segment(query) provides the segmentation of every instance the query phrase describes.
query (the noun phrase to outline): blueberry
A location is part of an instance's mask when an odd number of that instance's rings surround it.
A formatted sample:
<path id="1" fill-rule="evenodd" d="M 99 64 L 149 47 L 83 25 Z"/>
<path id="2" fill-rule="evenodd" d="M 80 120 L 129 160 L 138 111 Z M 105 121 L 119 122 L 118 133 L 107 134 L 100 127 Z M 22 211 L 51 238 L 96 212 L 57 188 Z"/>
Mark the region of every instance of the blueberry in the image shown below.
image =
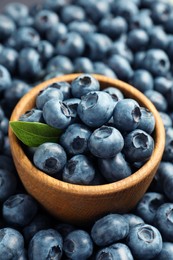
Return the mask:
<path id="1" fill-rule="evenodd" d="M 130 31 L 127 36 L 127 46 L 134 52 L 142 50 L 145 50 L 147 47 L 149 43 L 149 38 L 147 32 L 144 31 L 146 30 L 140 29 L 134 29 Z"/>
<path id="2" fill-rule="evenodd" d="M 173 28 L 172 24 L 173 20 L 173 15 L 170 15 L 166 18 L 168 18 L 167 21 L 164 22 L 164 29 L 166 32 L 167 33 L 172 34 L 173 32 Z"/>
<path id="3" fill-rule="evenodd" d="M 29 260 L 44 259 L 55 259 L 60 260 L 62 256 L 62 247 L 63 241 L 61 236 L 56 230 L 52 229 L 46 229 L 38 232 L 34 235 L 29 244 L 28 253 L 28 258 Z"/>
<path id="4" fill-rule="evenodd" d="M 167 50 L 168 43 L 168 39 L 167 35 L 163 29 L 164 28 L 157 26 L 159 27 L 155 26 L 157 27 L 153 27 L 149 32 L 150 44 L 151 48 L 156 48 L 160 49 Z"/>
<path id="5" fill-rule="evenodd" d="M 88 151 L 88 141 L 91 134 L 91 133 L 90 129 L 86 126 L 82 124 L 78 124 L 76 123 L 70 125 L 61 136 L 59 141 L 62 146 L 63 146 L 67 153 L 74 155 L 85 153 Z"/>
<path id="6" fill-rule="evenodd" d="M 134 55 L 133 66 L 136 70 L 141 69 L 143 69 L 143 60 L 145 56 L 145 51 L 139 51 L 138 53 L 137 51 Z"/>
<path id="7" fill-rule="evenodd" d="M 30 195 L 24 194 L 17 194 L 11 196 L 3 203 L 2 212 L 4 220 L 10 225 L 18 227 L 23 227 L 29 224 L 30 222 L 37 213 L 38 209 L 38 206 L 36 202 Z"/>
<path id="8" fill-rule="evenodd" d="M 58 40 L 60 40 L 62 36 L 67 34 L 67 29 L 66 25 L 61 22 L 57 23 L 59 24 L 55 24 L 57 25 L 52 27 L 46 32 L 46 38 L 50 43 L 55 44 L 56 44 Z"/>
<path id="9" fill-rule="evenodd" d="M 98 61 L 99 62 L 94 62 L 93 65 L 93 73 L 98 74 L 104 75 L 110 78 L 117 78 L 117 77 L 113 70 L 107 66 L 104 62 Z"/>
<path id="10" fill-rule="evenodd" d="M 165 150 L 164 148 L 163 159 L 164 161 L 173 162 L 173 128 L 171 127 L 169 127 L 165 129 L 166 137 Z"/>
<path id="11" fill-rule="evenodd" d="M 12 157 L 4 154 L 0 154 L 0 169 L 3 170 L 10 172 L 14 172 L 14 174 L 16 173 L 14 163 L 12 158 L 10 158 Z"/>
<path id="12" fill-rule="evenodd" d="M 63 239 L 65 239 L 66 236 L 73 231 L 77 229 L 76 228 L 74 225 L 67 223 L 59 223 L 55 225 L 55 229 L 59 232 Z"/>
<path id="13" fill-rule="evenodd" d="M 11 48 L 3 48 L 3 50 L 4 51 L 0 52 L 0 64 L 7 68 L 10 73 L 13 74 L 16 72 L 17 67 L 18 55 L 17 51 Z"/>
<path id="14" fill-rule="evenodd" d="M 67 5 L 65 5 L 61 10 L 61 19 L 63 23 L 67 24 L 73 21 L 81 21 L 85 20 L 86 17 L 85 12 L 83 8 L 79 6 L 71 4 Z"/>
<path id="15" fill-rule="evenodd" d="M 94 224 L 91 229 L 91 236 L 96 245 L 101 246 L 107 246 L 112 244 L 120 240 L 125 238 L 128 235 L 129 231 L 129 225 L 126 219 L 123 215 L 115 214 L 109 214 L 97 220 Z"/>
<path id="16" fill-rule="evenodd" d="M 87 38 L 85 35 L 85 55 L 91 59 L 93 61 L 100 61 L 107 57 L 106 56 L 108 51 L 111 46 L 112 43 L 110 38 L 106 35 L 101 33 L 99 33 L 93 32 L 95 33 L 91 33 L 87 34 Z"/>
<path id="17" fill-rule="evenodd" d="M 143 224 L 144 222 L 144 220 L 139 216 L 132 213 L 127 213 L 123 215 L 125 217 L 129 224 L 129 228 L 133 228 L 135 226 L 139 224 Z"/>
<path id="18" fill-rule="evenodd" d="M 153 29 L 153 22 L 150 16 L 150 12 L 148 13 L 149 12 L 144 12 L 143 8 L 142 10 L 141 8 L 140 12 L 136 13 L 133 17 L 131 17 L 129 24 L 129 26 L 130 30 L 135 29 L 142 29 L 148 32 L 152 27 Z M 142 1 L 143 3 L 143 0 Z"/>
<path id="19" fill-rule="evenodd" d="M 99 159 L 98 161 L 98 165 L 101 173 L 108 182 L 114 182 L 125 178 L 131 175 L 132 172 L 130 167 L 124 157 L 122 153 L 118 153 L 117 155 L 112 158 L 104 159 Z"/>
<path id="20" fill-rule="evenodd" d="M 110 87 L 112 86 L 108 87 L 102 90 L 110 94 L 112 98 L 116 105 L 117 101 L 118 101 L 122 99 L 124 99 L 124 94 L 121 92 L 123 91 L 121 91 L 117 88 L 115 87 Z"/>
<path id="21" fill-rule="evenodd" d="M 71 98 L 64 100 L 64 103 L 69 107 L 71 116 L 71 120 L 70 124 L 74 123 L 79 122 L 79 118 L 77 112 L 78 104 L 82 101 L 78 98 Z"/>
<path id="22" fill-rule="evenodd" d="M 114 109 L 113 114 L 114 123 L 115 127 L 121 131 L 130 131 L 134 129 L 139 125 L 141 117 L 141 112 L 139 104 L 133 99 L 127 98 L 118 101 Z"/>
<path id="23" fill-rule="evenodd" d="M 163 191 L 164 193 L 171 202 L 173 201 L 173 188 L 172 190 L 173 184 L 173 179 L 172 174 L 165 172 L 163 181 L 162 186 L 163 184 Z"/>
<path id="24" fill-rule="evenodd" d="M 163 77 L 159 76 L 161 77 L 156 77 L 154 80 L 154 90 L 158 91 L 159 92 L 163 95 L 165 96 L 168 92 L 170 89 L 172 85 L 172 81 L 164 77 Z"/>
<path id="25" fill-rule="evenodd" d="M 58 99 L 62 101 L 64 97 L 63 98 L 63 94 L 61 90 L 53 86 L 55 85 L 53 84 L 51 85 L 50 85 L 44 89 L 39 92 L 36 98 L 36 105 L 38 109 L 43 109 L 43 107 L 47 101 L 48 101 L 54 98 Z"/>
<path id="26" fill-rule="evenodd" d="M 25 4 L 19 3 L 15 2 L 17 3 L 10 3 L 6 5 L 4 9 L 4 13 L 10 17 L 17 23 L 18 23 L 18 22 L 21 18 L 25 18 L 27 17 L 29 13 L 29 9 L 28 8 Z"/>
<path id="27" fill-rule="evenodd" d="M 140 107 L 141 114 L 141 118 L 139 124 L 137 128 L 138 128 L 148 133 L 149 134 L 150 134 L 154 131 L 155 125 L 155 120 L 154 116 L 148 109 L 144 107 Z"/>
<path id="28" fill-rule="evenodd" d="M 22 115 L 19 117 L 19 121 L 30 122 L 39 122 L 43 123 L 44 121 L 43 117 L 43 113 L 42 110 L 34 108 L 30 109 L 32 110 L 27 111 Z"/>
<path id="29" fill-rule="evenodd" d="M 109 36 L 110 38 L 115 39 L 119 37 L 123 34 L 127 32 L 127 24 L 126 20 L 122 17 L 120 16 L 118 16 L 113 18 L 111 17 L 106 17 L 101 20 L 99 24 L 99 30 L 103 33 Z"/>
<path id="30" fill-rule="evenodd" d="M 138 129 L 136 129 L 126 135 L 124 139 L 124 146 L 123 150 L 126 157 L 128 161 L 134 162 L 138 162 L 148 160 L 150 157 L 153 151 L 154 147 L 154 141 L 152 137 L 149 134 L 142 130 Z"/>
<path id="31" fill-rule="evenodd" d="M 73 97 L 77 98 L 81 98 L 82 96 L 87 94 L 88 93 L 92 91 L 98 91 L 100 89 L 100 85 L 98 80 L 91 75 L 89 74 L 81 74 L 81 75 L 74 79 L 71 84 L 71 90 Z"/>
<path id="32" fill-rule="evenodd" d="M 24 48 L 19 52 L 18 67 L 19 73 L 21 77 L 32 81 L 38 79 L 41 75 L 42 71 L 42 67 L 41 58 L 39 54 L 35 49 L 31 48 Z"/>
<path id="33" fill-rule="evenodd" d="M 4 66 L 0 65 L 0 92 L 9 88 L 10 88 L 11 84 L 11 76 L 9 72 Z"/>
<path id="34" fill-rule="evenodd" d="M 54 53 L 54 48 L 52 44 L 46 40 L 42 40 L 38 43 L 37 50 L 38 52 L 41 57 L 42 63 L 45 64 L 46 64 L 53 55 Z"/>
<path id="35" fill-rule="evenodd" d="M 0 40 L 3 41 L 8 39 L 14 32 L 16 28 L 16 26 L 12 19 L 9 17 L 5 15 L 1 14 L 0 17 Z"/>
<path id="36" fill-rule="evenodd" d="M 130 250 L 125 244 L 121 243 L 115 243 L 108 247 L 100 249 L 96 256 L 96 260 L 101 260 L 106 259 L 111 260 L 115 259 L 120 260 L 133 260 L 133 257 Z"/>
<path id="37" fill-rule="evenodd" d="M 96 31 L 96 27 L 95 25 L 91 23 L 86 20 L 87 21 L 74 21 L 68 24 L 68 30 L 71 32 L 72 31 L 76 32 L 81 35 L 81 36 L 85 38 L 87 34 L 92 33 Z"/>
<path id="38" fill-rule="evenodd" d="M 2 202 L 8 199 L 8 197 L 9 197 L 15 193 L 17 185 L 17 179 L 13 171 L 9 171 L 6 167 L 6 169 L 0 169 L 0 201 Z"/>
<path id="39" fill-rule="evenodd" d="M 63 81 L 59 81 L 61 82 L 55 82 L 49 85 L 49 87 L 55 88 L 61 91 L 63 95 L 63 99 L 65 100 L 70 98 L 71 96 L 71 85 L 67 82 Z"/>
<path id="40" fill-rule="evenodd" d="M 62 7 L 68 3 L 68 1 L 66 0 L 45 0 L 44 2 L 44 6 L 43 4 L 44 8 L 45 8 L 49 10 L 56 11 L 54 12 L 59 12 L 59 9 L 60 11 Z"/>
<path id="41" fill-rule="evenodd" d="M 154 86 L 153 79 L 152 75 L 147 71 L 143 69 L 137 69 L 139 70 L 135 70 L 133 75 L 131 79 L 129 81 L 130 84 L 139 90 L 144 93 L 144 92 L 148 90 L 152 90 Z"/>
<path id="42" fill-rule="evenodd" d="M 139 201 L 137 205 L 136 210 L 137 215 L 141 217 L 146 223 L 150 224 L 154 224 L 153 221 L 154 218 L 157 210 L 166 200 L 163 194 L 154 192 L 147 192 L 147 194 L 146 192 L 140 201 Z"/>
<path id="43" fill-rule="evenodd" d="M 94 69 L 91 60 L 86 57 L 79 57 L 75 59 L 74 62 L 74 71 L 76 72 L 91 73 L 92 73 Z"/>
<path id="44" fill-rule="evenodd" d="M 168 3 L 170 2 L 165 3 L 160 1 L 161 2 L 154 2 L 151 6 L 151 17 L 154 23 L 157 24 L 163 24 L 168 20 L 169 16 L 172 12 L 172 9 L 170 4 Z"/>
<path id="45" fill-rule="evenodd" d="M 59 144 L 53 143 L 48 143 L 48 142 L 40 145 L 36 150 L 33 157 L 34 164 L 41 170 L 45 172 L 50 175 L 54 175 L 57 173 L 61 170 L 62 170 L 66 163 L 67 159 L 66 153 L 65 152 L 63 148 Z"/>
<path id="46" fill-rule="evenodd" d="M 0 152 L 3 151 L 5 139 L 4 140 L 5 137 L 3 132 L 0 128 Z"/>
<path id="47" fill-rule="evenodd" d="M 95 173 L 94 165 L 93 164 L 91 160 L 86 156 L 81 154 L 73 156 L 69 161 L 68 161 L 63 170 L 63 181 L 70 182 L 68 183 L 80 184 L 84 185 L 88 184 L 93 180 Z"/>
<path id="48" fill-rule="evenodd" d="M 63 249 L 65 253 L 68 258 L 76 260 L 81 258 L 82 259 L 87 259 L 92 255 L 93 251 L 93 244 L 92 240 L 90 236 L 86 231 L 78 229 L 71 232 L 66 236 L 64 240 Z"/>
<path id="49" fill-rule="evenodd" d="M 59 18 L 57 14 L 52 11 L 48 10 L 43 10 L 39 11 L 36 15 L 34 19 L 34 25 L 36 29 L 37 29 L 39 33 L 44 35 L 50 28 L 51 30 L 51 27 L 56 26 L 57 23 L 58 25 L 59 19 Z"/>
<path id="50" fill-rule="evenodd" d="M 7 227 L 5 228 L 0 229 L 0 258 L 3 259 L 9 260 L 12 259 L 20 259 L 20 257 L 24 251 L 24 240 L 22 234 L 13 228 Z"/>
<path id="51" fill-rule="evenodd" d="M 150 225 L 146 224 L 139 224 L 130 229 L 129 234 L 127 238 L 127 245 L 130 249 L 135 259 L 151 259 L 157 256 L 160 252 L 162 248 L 162 238 L 160 232 L 154 227 Z"/>
<path id="52" fill-rule="evenodd" d="M 54 72 L 54 70 L 57 74 L 57 72 L 61 72 L 63 74 L 68 74 L 73 72 L 73 65 L 71 61 L 68 57 L 61 55 L 57 55 L 50 59 L 48 63 L 47 64 L 46 69 L 47 73 Z"/>
<path id="53" fill-rule="evenodd" d="M 153 76 L 165 76 L 169 70 L 170 68 L 170 64 L 169 59 L 167 55 L 163 50 L 159 49 L 151 49 L 147 51 L 143 60 L 143 68 L 147 70 L 153 74 Z"/>
<path id="54" fill-rule="evenodd" d="M 132 18 L 134 16 L 138 13 L 138 8 L 136 4 L 132 1 L 127 2 L 123 0 L 124 1 L 120 1 L 112 2 L 111 8 L 113 15 L 117 16 L 121 16 L 127 20 L 128 23 Z"/>
<path id="55" fill-rule="evenodd" d="M 161 118 L 164 126 L 166 128 L 172 127 L 173 125 L 172 126 L 172 121 L 171 116 L 170 116 L 165 112 L 159 112 Z"/>
<path id="56" fill-rule="evenodd" d="M 27 47 L 31 47 L 36 48 L 40 41 L 40 37 L 38 33 L 34 28 L 30 27 L 22 27 L 18 29 L 14 35 L 15 47 L 17 50 L 21 50 L 23 48 Z"/>
<path id="57" fill-rule="evenodd" d="M 163 242 L 163 246 L 161 252 L 156 256 L 155 260 L 164 260 L 169 259 L 171 260 L 173 255 L 173 243 L 169 242 Z"/>
<path id="58" fill-rule="evenodd" d="M 9 120 L 7 117 L 4 117 L 0 122 L 0 127 L 5 136 L 8 136 Z"/>
<path id="59" fill-rule="evenodd" d="M 18 27 L 28 27 L 29 26 L 30 27 L 34 25 L 34 18 L 30 16 L 24 17 L 26 18 L 22 17 L 18 22 Z"/>
<path id="60" fill-rule="evenodd" d="M 109 158 L 113 157 L 123 149 L 124 144 L 124 140 L 122 135 L 116 128 L 108 126 L 102 126 L 94 131 L 91 135 L 89 139 L 88 146 L 90 151 L 94 156 L 102 158 Z"/>
<path id="61" fill-rule="evenodd" d="M 0 123 L 2 121 L 5 115 L 3 110 L 1 106 L 0 107 Z"/>
<path id="62" fill-rule="evenodd" d="M 46 123 L 51 126 L 56 128 L 61 129 L 65 128 L 70 124 L 71 118 L 71 112 L 69 107 L 65 103 L 61 101 L 57 98 L 53 98 L 55 99 L 50 99 L 50 100 L 46 102 L 43 108 L 43 116 Z"/>
<path id="63" fill-rule="evenodd" d="M 173 85 L 171 85 L 171 86 L 166 93 L 166 95 L 165 96 L 168 104 L 168 108 L 172 109 L 173 107 Z"/>
<path id="64" fill-rule="evenodd" d="M 114 54 L 109 58 L 107 62 L 108 66 L 112 69 L 120 80 L 128 81 L 132 76 L 133 75 L 133 71 L 128 61 L 123 57 L 117 54 Z"/>
<path id="65" fill-rule="evenodd" d="M 159 230 L 162 235 L 163 239 L 167 240 L 165 241 L 173 242 L 173 204 L 171 203 L 163 203 L 157 210 L 154 219 L 154 224 Z"/>
<path id="66" fill-rule="evenodd" d="M 153 103 L 157 109 L 158 110 L 162 112 L 165 112 L 166 111 L 168 106 L 166 98 L 159 92 L 155 90 L 146 90 L 144 93 L 148 98 Z"/>

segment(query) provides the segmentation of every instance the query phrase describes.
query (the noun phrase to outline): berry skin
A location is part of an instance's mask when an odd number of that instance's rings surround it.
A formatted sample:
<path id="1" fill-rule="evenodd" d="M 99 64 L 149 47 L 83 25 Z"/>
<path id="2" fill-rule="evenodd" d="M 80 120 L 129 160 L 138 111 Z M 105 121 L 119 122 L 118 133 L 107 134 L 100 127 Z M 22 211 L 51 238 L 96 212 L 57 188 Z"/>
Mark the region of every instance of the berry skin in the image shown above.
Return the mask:
<path id="1" fill-rule="evenodd" d="M 152 73 L 150 73 L 146 70 L 142 69 L 138 69 L 137 71 L 136 69 L 132 77 L 129 81 L 130 84 L 139 90 L 144 93 L 145 91 L 153 89 L 153 78 L 151 74 Z"/>
<path id="2" fill-rule="evenodd" d="M 120 180 L 125 178 L 131 175 L 132 172 L 130 167 L 126 160 L 125 159 L 122 153 L 118 153 L 115 157 L 105 159 L 101 159 L 101 157 L 98 161 L 98 165 L 101 173 L 108 182 L 112 182 Z"/>
<path id="3" fill-rule="evenodd" d="M 9 72 L 4 66 L 0 65 L 0 93 L 5 90 L 10 88 L 11 86 L 11 76 Z"/>
<path id="4" fill-rule="evenodd" d="M 139 124 L 137 128 L 142 130 L 148 133 L 149 134 L 150 134 L 154 131 L 155 125 L 155 120 L 154 116 L 148 109 L 144 107 L 140 107 L 141 114 L 141 118 Z"/>
<path id="5" fill-rule="evenodd" d="M 152 259 L 159 254 L 162 248 L 162 238 L 160 232 L 154 227 L 150 225 L 146 224 L 139 224 L 130 229 L 129 234 L 127 238 L 127 245 L 130 249 L 135 259 Z"/>
<path id="6" fill-rule="evenodd" d="M 65 128 L 70 124 L 71 120 L 71 112 L 68 106 L 63 102 L 58 99 L 60 98 L 53 98 L 46 102 L 44 106 L 43 107 L 43 116 L 46 123 L 51 126 L 56 128 L 61 129 Z"/>
<path id="7" fill-rule="evenodd" d="M 63 170 L 63 174 L 62 175 L 63 181 L 76 184 L 81 184 L 85 185 L 90 183 L 94 178 L 95 174 L 95 170 L 94 166 L 92 162 L 87 156 L 79 154 L 74 156 L 68 161 Z"/>
<path id="8" fill-rule="evenodd" d="M 110 214 L 103 217 L 96 221 L 91 230 L 91 236 L 96 245 L 101 246 L 107 246 L 112 244 L 124 238 L 128 235 L 129 231 L 129 225 L 125 218 L 121 215 L 117 214 Z"/>
<path id="9" fill-rule="evenodd" d="M 82 96 L 87 94 L 88 93 L 92 91 L 96 91 L 100 90 L 100 85 L 97 79 L 96 79 L 91 75 L 87 74 L 83 74 L 81 75 L 72 81 L 71 86 L 71 90 L 73 97 L 77 98 L 81 98 Z"/>
<path id="10" fill-rule="evenodd" d="M 19 121 L 32 122 L 42 122 L 43 124 L 43 121 L 44 123 L 43 114 L 42 110 L 34 108 L 32 108 L 32 109 L 28 111 L 24 114 L 20 116 Z"/>
<path id="11" fill-rule="evenodd" d="M 153 259 L 155 260 L 164 260 L 169 259 L 171 260 L 173 255 L 173 243 L 169 242 L 163 242 L 163 246 L 161 251 L 156 257 L 156 258 Z"/>
<path id="12" fill-rule="evenodd" d="M 108 87 L 108 88 L 103 89 L 103 91 L 109 93 L 110 94 L 112 98 L 116 105 L 117 101 L 118 101 L 125 98 L 124 97 L 124 96 L 122 92 L 117 88 L 112 87 Z"/>
<path id="13" fill-rule="evenodd" d="M 42 259 L 53 259 L 60 260 L 62 256 L 62 247 L 63 241 L 61 236 L 56 230 L 52 229 L 44 229 L 46 230 L 42 230 L 36 233 L 29 243 L 28 254 L 29 259 L 33 260 Z"/>
<path id="14" fill-rule="evenodd" d="M 109 158 L 113 157 L 122 150 L 124 145 L 124 141 L 123 137 L 119 131 L 115 128 L 107 126 L 102 126 L 94 131 L 91 135 L 89 139 L 88 146 L 91 153 L 95 156 L 101 158 Z"/>
<path id="15" fill-rule="evenodd" d="M 85 124 L 91 127 L 99 127 L 108 122 L 112 115 L 114 107 L 114 103 L 111 96 L 107 93 L 102 91 L 92 91 L 90 92 L 84 96 L 82 96 L 81 101 L 78 106 L 78 110 L 77 111 L 80 118 Z"/>
<path id="16" fill-rule="evenodd" d="M 91 132 L 88 127 L 82 124 L 77 124 L 71 124 L 60 137 L 60 143 L 69 154 L 73 155 L 85 153 L 88 151 L 88 140 L 91 134 Z"/>
<path id="17" fill-rule="evenodd" d="M 147 99 L 151 99 L 150 100 L 155 106 L 158 111 L 165 112 L 167 110 L 168 104 L 166 99 L 163 94 L 162 94 L 155 90 L 148 90 L 144 92 L 145 96 L 149 98 Z"/>
<path id="18" fill-rule="evenodd" d="M 1 202 L 7 200 L 11 195 L 15 193 L 17 185 L 17 180 L 15 174 L 11 171 L 7 170 L 7 168 L 5 169 L 0 169 L 0 200 Z"/>
<path id="19" fill-rule="evenodd" d="M 133 228 L 135 226 L 139 224 L 143 224 L 144 222 L 144 220 L 140 217 L 139 216 L 132 213 L 126 213 L 128 214 L 123 214 L 124 218 L 125 217 L 129 224 L 129 228 Z"/>
<path id="20" fill-rule="evenodd" d="M 139 104 L 135 101 L 135 100 L 127 98 L 129 99 L 123 99 L 118 101 L 114 109 L 113 114 L 114 124 L 115 126 L 118 130 L 126 132 L 127 131 L 131 131 L 135 129 L 139 125 L 141 117 L 141 112 Z"/>
<path id="21" fill-rule="evenodd" d="M 128 161 L 133 162 L 141 162 L 149 159 L 153 151 L 154 147 L 154 141 L 152 137 L 144 131 L 139 129 L 136 129 L 126 135 L 124 139 L 124 146 L 123 151 Z"/>
<path id="22" fill-rule="evenodd" d="M 65 253 L 68 258 L 76 260 L 81 259 L 87 259 L 92 255 L 93 249 L 93 244 L 92 240 L 90 236 L 86 231 L 78 229 L 71 232 L 66 236 L 64 240 L 63 249 Z"/>
<path id="23" fill-rule="evenodd" d="M 8 39 L 14 32 L 16 28 L 16 26 L 12 19 L 9 17 L 5 15 L 1 14 L 0 17 L 0 40 L 3 41 Z"/>
<path id="24" fill-rule="evenodd" d="M 36 150 L 33 157 L 33 161 L 36 166 L 37 167 L 41 170 L 45 172 L 50 175 L 54 175 L 62 170 L 65 165 L 67 161 L 67 158 L 66 153 L 63 148 L 63 147 L 58 144 L 54 143 L 50 143 L 48 142 L 40 145 Z"/>

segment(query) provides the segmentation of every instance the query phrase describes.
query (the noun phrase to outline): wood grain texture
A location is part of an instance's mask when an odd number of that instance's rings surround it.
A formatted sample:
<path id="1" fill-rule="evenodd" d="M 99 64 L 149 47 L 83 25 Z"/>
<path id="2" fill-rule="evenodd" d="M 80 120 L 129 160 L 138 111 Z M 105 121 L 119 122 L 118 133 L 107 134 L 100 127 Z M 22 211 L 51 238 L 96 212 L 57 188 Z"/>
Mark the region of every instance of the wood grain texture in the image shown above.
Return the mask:
<path id="1" fill-rule="evenodd" d="M 40 171 L 35 167 L 25 154 L 19 141 L 9 128 L 9 138 L 13 157 L 18 174 L 26 189 L 42 206 L 52 214 L 62 220 L 70 223 L 79 224 L 83 224 L 88 223 L 105 214 L 111 212 L 117 212 L 122 213 L 127 212 L 133 208 L 145 193 L 153 178 L 159 165 L 164 150 L 165 142 L 165 132 L 163 124 L 159 114 L 153 104 L 140 92 L 128 84 L 118 80 L 112 79 L 99 75 L 94 75 L 99 81 L 103 89 L 104 88 L 110 86 L 117 87 L 124 93 L 126 97 L 134 98 L 141 105 L 148 108 L 153 114 L 156 120 L 155 133 L 154 131 L 155 147 L 153 153 L 150 159 L 145 165 L 132 175 L 120 181 L 108 184 L 95 186 L 85 186 L 66 183 L 55 179 Z M 31 108 L 35 105 L 35 98 L 39 91 L 51 83 L 58 81 L 66 81 L 70 82 L 80 74 L 73 74 L 54 78 L 43 83 L 34 88 L 19 101 L 12 114 L 11 121 L 18 120 L 19 116 Z"/>

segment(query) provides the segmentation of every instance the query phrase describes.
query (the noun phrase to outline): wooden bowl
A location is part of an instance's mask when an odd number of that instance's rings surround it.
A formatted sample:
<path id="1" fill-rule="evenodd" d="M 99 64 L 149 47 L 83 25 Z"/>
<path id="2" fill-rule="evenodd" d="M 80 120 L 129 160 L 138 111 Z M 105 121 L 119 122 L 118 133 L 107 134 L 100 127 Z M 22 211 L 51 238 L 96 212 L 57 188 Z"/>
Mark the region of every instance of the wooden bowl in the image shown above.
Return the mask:
<path id="1" fill-rule="evenodd" d="M 133 208 L 145 193 L 151 182 L 155 174 L 161 160 L 165 144 L 165 130 L 161 119 L 155 107 L 143 94 L 133 87 L 121 81 L 115 79 L 111 79 L 100 75 L 94 75 L 99 81 L 102 88 L 110 86 L 116 87 L 122 91 L 126 97 L 133 98 L 141 105 L 148 108 L 153 113 L 156 122 L 154 134 L 155 147 L 151 157 L 146 164 L 130 176 L 120 181 L 108 184 L 93 186 L 87 186 L 71 184 L 55 179 L 49 176 L 36 168 L 26 155 L 22 147 L 20 142 L 9 127 L 9 137 L 13 159 L 20 178 L 27 191 L 49 212 L 61 220 L 76 224 L 84 224 L 94 220 L 104 214 L 112 212 L 123 213 L 127 212 Z M 80 74 L 73 74 L 58 77 L 46 81 L 35 87 L 20 100 L 16 106 L 11 116 L 11 121 L 15 121 L 18 120 L 19 116 L 35 106 L 35 99 L 40 90 L 52 83 L 58 81 L 65 81 L 70 82 Z"/>

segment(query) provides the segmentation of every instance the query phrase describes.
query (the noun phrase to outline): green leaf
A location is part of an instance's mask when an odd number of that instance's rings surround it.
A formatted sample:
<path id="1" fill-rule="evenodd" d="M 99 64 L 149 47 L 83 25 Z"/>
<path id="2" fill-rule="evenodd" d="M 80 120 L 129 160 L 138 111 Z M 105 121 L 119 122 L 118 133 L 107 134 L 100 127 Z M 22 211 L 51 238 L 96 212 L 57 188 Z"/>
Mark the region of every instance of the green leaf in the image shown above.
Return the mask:
<path id="1" fill-rule="evenodd" d="M 11 127 L 14 133 L 18 138 L 21 141 L 27 146 L 36 147 L 46 142 L 58 142 L 60 134 L 61 134 L 62 130 L 55 128 L 52 127 L 46 124 L 35 122 L 14 121 L 13 121 L 10 122 L 10 127 Z"/>

